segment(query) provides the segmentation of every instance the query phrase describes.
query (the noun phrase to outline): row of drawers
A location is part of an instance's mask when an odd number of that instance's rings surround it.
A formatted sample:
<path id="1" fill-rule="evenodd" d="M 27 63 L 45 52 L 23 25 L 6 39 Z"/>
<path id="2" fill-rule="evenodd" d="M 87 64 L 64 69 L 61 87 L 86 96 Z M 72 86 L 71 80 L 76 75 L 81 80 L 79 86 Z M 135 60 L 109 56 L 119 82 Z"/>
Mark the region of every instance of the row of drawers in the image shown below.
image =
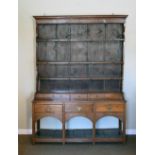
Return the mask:
<path id="1" fill-rule="evenodd" d="M 51 104 L 53 105 L 45 104 L 35 104 L 34 107 L 34 112 L 37 113 L 59 113 L 63 111 L 66 112 L 123 112 L 125 107 L 124 107 L 125 105 L 124 104 L 119 102 L 119 103 L 112 102 L 110 103 L 68 103 L 64 104 L 64 111 L 63 108 L 63 104 Z"/>
<path id="2" fill-rule="evenodd" d="M 123 97 L 121 93 L 93 93 L 79 94 L 81 93 L 77 94 L 55 94 L 49 93 L 51 94 L 45 94 L 37 93 L 36 95 L 36 99 L 43 99 L 58 100 L 70 100 L 68 99 L 75 100 L 95 100 L 100 99 L 98 100 L 103 99 L 101 100 L 106 99 L 104 100 L 110 99 L 114 99 L 118 100 L 121 99 L 119 100 L 123 99 Z"/>

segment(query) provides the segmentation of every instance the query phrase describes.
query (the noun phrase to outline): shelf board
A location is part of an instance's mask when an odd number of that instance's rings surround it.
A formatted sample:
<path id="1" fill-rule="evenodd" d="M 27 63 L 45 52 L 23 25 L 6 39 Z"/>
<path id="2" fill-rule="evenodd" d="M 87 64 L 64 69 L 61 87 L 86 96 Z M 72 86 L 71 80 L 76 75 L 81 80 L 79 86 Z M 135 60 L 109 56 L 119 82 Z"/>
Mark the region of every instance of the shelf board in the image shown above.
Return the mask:
<path id="1" fill-rule="evenodd" d="M 124 41 L 124 39 L 109 39 L 97 40 L 93 39 L 95 40 L 85 39 L 81 40 L 77 39 L 41 39 L 37 38 L 36 40 L 39 42 L 104 42 L 108 41 L 106 42 L 111 41 Z"/>
<path id="2" fill-rule="evenodd" d="M 68 141 L 75 138 L 78 138 L 79 140 L 85 138 L 93 138 L 93 129 L 66 129 L 65 132 L 65 138 L 69 140 Z M 120 133 L 119 129 L 95 129 L 95 138 L 99 139 L 102 138 L 119 138 L 123 137 L 123 133 Z M 58 129 L 41 129 L 35 134 L 35 138 L 46 138 L 51 139 L 51 138 L 55 139 L 59 139 L 63 137 L 62 134 L 62 130 Z"/>
<path id="3" fill-rule="evenodd" d="M 72 78 L 66 77 L 68 78 L 51 78 L 43 77 L 39 77 L 40 80 L 122 80 L 122 78 L 120 77 L 115 77 L 117 78 L 111 77 L 104 77 L 106 78 L 100 77 L 90 77 L 76 78 L 77 77 Z"/>
<path id="4" fill-rule="evenodd" d="M 99 62 L 94 61 L 90 61 L 84 62 L 80 61 L 74 62 L 65 62 L 51 61 L 38 61 L 37 64 L 123 64 L 123 62 L 111 62 L 97 61 Z"/>
<path id="5" fill-rule="evenodd" d="M 96 129 L 96 133 L 95 137 L 98 138 L 119 138 L 123 136 L 122 132 L 121 134 L 119 130 L 120 129 Z"/>
<path id="6" fill-rule="evenodd" d="M 35 135 L 36 138 L 62 138 L 62 130 L 58 130 L 52 129 L 54 130 L 50 129 L 40 129 Z"/>
<path id="7" fill-rule="evenodd" d="M 96 93 L 94 94 L 99 93 L 122 93 L 122 91 L 121 90 L 117 91 L 112 90 L 114 91 L 99 90 L 92 90 L 86 89 L 88 90 L 83 90 L 77 91 L 79 90 L 73 91 L 75 90 L 68 90 L 70 89 L 64 91 L 58 90 L 53 90 L 49 92 L 42 91 L 38 91 L 38 93 L 45 94 L 51 93 L 52 94 L 86 94 L 93 93 L 91 94 Z"/>
<path id="8" fill-rule="evenodd" d="M 93 130 L 89 129 L 68 129 L 70 130 L 66 130 L 66 138 L 92 138 L 93 136 Z"/>

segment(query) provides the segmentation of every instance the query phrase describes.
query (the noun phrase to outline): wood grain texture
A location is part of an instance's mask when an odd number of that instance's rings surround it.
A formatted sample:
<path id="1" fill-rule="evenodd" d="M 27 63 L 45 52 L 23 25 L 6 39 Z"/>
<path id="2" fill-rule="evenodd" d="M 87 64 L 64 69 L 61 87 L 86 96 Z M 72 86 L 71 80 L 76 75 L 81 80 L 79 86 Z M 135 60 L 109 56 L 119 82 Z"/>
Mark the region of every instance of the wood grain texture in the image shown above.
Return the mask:
<path id="1" fill-rule="evenodd" d="M 62 138 L 64 139 L 59 142 L 76 142 L 80 141 L 81 142 L 90 141 L 92 142 L 105 140 L 106 141 L 115 141 L 120 140 L 124 141 L 124 137 L 125 119 L 124 114 L 125 116 L 125 102 L 121 93 L 102 93 L 80 94 L 74 93 L 76 94 L 36 94 L 36 98 L 33 103 L 34 110 L 33 115 L 34 115 L 33 120 L 37 123 L 40 119 L 48 116 L 49 117 L 51 116 L 56 118 L 60 120 L 63 125 L 62 135 L 58 138 Z M 93 139 L 85 139 L 87 138 L 81 135 L 85 134 L 81 132 L 80 137 L 76 137 L 76 133 L 78 136 L 78 131 L 71 135 L 70 134 L 66 134 L 66 132 L 72 132 L 66 128 L 65 128 L 64 124 L 74 117 L 76 117 L 77 116 L 82 116 L 88 118 L 93 123 L 93 127 L 90 131 L 92 132 Z M 119 134 L 121 131 L 121 135 L 114 133 L 113 132 L 113 136 L 109 138 L 109 132 L 111 131 L 106 130 L 108 131 L 100 130 L 102 131 L 95 130 L 95 125 L 100 118 L 104 117 L 106 116 L 112 116 L 116 117 L 120 120 L 119 122 L 119 127 L 120 125 L 121 127 L 123 123 L 123 128 L 118 128 Z M 33 141 L 36 142 L 46 142 L 47 138 L 49 139 L 51 137 L 44 137 L 36 136 L 38 137 L 33 136 Z M 53 143 L 55 138 L 52 138 Z M 55 143 L 58 140 L 56 139 Z M 75 135 L 72 137 L 70 136 Z M 71 95 L 70 97 L 68 96 Z"/>
<path id="2" fill-rule="evenodd" d="M 93 112 L 93 105 L 90 103 L 84 103 L 86 104 L 80 103 L 78 103 L 74 102 L 76 103 L 66 104 L 65 107 L 65 112 Z"/>
<path id="3" fill-rule="evenodd" d="M 36 104 L 34 110 L 36 113 L 45 113 L 58 112 L 62 112 L 62 105 L 40 105 Z"/>
<path id="4" fill-rule="evenodd" d="M 56 60 L 56 43 L 54 42 L 38 42 L 37 45 L 37 59 L 40 61 L 52 61 Z"/>
<path id="5" fill-rule="evenodd" d="M 80 15 L 76 16 L 78 15 L 71 16 L 67 15 L 65 16 L 34 16 L 35 20 L 36 20 L 37 24 L 52 24 L 57 23 L 61 24 L 68 23 L 125 23 L 125 19 L 127 18 L 127 15 Z"/>
<path id="6" fill-rule="evenodd" d="M 123 69 L 123 55 L 124 25 L 127 15 L 96 15 L 94 16 L 34 16 L 37 25 L 36 30 L 36 46 L 37 66 L 37 92 L 36 92 L 32 107 L 32 127 L 33 135 L 32 142 L 62 142 L 63 144 L 66 142 L 125 142 L 126 116 L 126 106 L 124 97 L 122 91 Z M 66 124 L 71 118 L 81 116 L 88 118 L 92 123 L 92 128 L 88 130 L 78 130 L 74 131 L 67 128 Z M 96 129 L 96 124 L 98 120 L 107 116 L 112 116 L 118 118 L 119 126 L 117 130 L 113 132 L 112 136 L 109 136 L 110 128 L 106 131 L 103 129 L 100 130 Z M 62 129 L 58 131 L 54 130 L 52 131 L 42 130 L 40 126 L 40 120 L 45 117 L 56 117 L 62 124 Z"/>

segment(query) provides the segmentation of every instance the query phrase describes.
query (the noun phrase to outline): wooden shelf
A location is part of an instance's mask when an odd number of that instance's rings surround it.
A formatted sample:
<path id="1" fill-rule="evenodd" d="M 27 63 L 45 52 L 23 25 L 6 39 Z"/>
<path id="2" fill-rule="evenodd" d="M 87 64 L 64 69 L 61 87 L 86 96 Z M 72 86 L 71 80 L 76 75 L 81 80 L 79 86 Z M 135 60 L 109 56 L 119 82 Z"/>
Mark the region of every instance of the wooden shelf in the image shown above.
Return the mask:
<path id="1" fill-rule="evenodd" d="M 38 61 L 37 64 L 61 64 L 59 65 L 64 64 L 123 64 L 123 62 L 111 62 L 97 61 L 99 62 L 94 61 L 90 61 L 84 62 L 80 61 L 79 63 L 79 61 L 75 62 L 60 62 L 54 61 L 56 62 L 52 61 Z"/>
<path id="2" fill-rule="evenodd" d="M 110 77 L 105 78 L 107 77 L 104 78 L 102 77 L 91 77 L 87 78 L 89 77 L 77 78 L 79 77 L 69 78 L 70 77 L 66 78 L 49 78 L 43 77 L 39 77 L 40 80 L 122 80 L 122 77 L 117 77 L 119 78 L 113 77 L 114 78 Z"/>
<path id="3" fill-rule="evenodd" d="M 89 90 L 75 91 L 70 90 L 62 91 L 58 91 L 54 90 L 49 93 L 53 94 L 57 94 L 61 95 L 68 94 L 94 94 L 101 93 L 99 94 L 103 93 L 101 94 L 106 93 L 120 93 L 120 91 L 109 91 L 97 90 L 93 91 L 95 90 Z M 84 101 L 89 101 L 87 100 L 91 101 L 95 101 L 101 100 L 103 99 L 93 99 L 85 98 L 87 99 L 82 99 L 83 102 Z M 45 92 L 39 92 L 38 90 L 38 93 L 43 94 L 48 94 Z M 69 99 L 71 101 L 75 100 L 73 99 L 72 100 L 70 96 Z M 48 99 L 43 99 L 45 100 L 49 100 L 52 98 L 46 98 Z M 67 100 L 67 101 L 69 100 L 65 99 L 63 100 Z M 78 100 L 80 101 L 81 101 L 81 99 Z M 76 99 L 77 102 L 78 99 Z"/>
<path id="4" fill-rule="evenodd" d="M 124 39 L 109 39 L 97 40 L 93 39 L 95 40 L 90 39 L 92 40 L 88 39 L 82 39 L 84 40 L 75 39 L 41 39 L 37 38 L 37 42 L 106 42 L 110 41 L 108 42 L 113 41 L 124 41 Z"/>
<path id="5" fill-rule="evenodd" d="M 41 129 L 36 133 L 35 137 L 42 138 L 61 138 L 62 136 L 62 130 L 54 130 L 50 129 L 52 130 L 48 129 Z"/>
<path id="6" fill-rule="evenodd" d="M 88 130 L 90 129 L 67 129 L 66 132 L 66 138 L 92 138 L 93 136 L 93 129 Z"/>
<path id="7" fill-rule="evenodd" d="M 66 139 L 70 139 L 70 138 L 72 139 L 81 138 L 79 139 L 84 138 L 93 138 L 93 129 L 66 129 L 65 132 L 66 133 L 65 136 Z M 95 138 L 121 138 L 123 136 L 119 129 L 96 129 L 95 132 Z M 58 139 L 62 138 L 62 130 L 54 129 L 41 129 L 35 134 L 35 138 L 49 138 L 49 139 L 51 138 Z"/>
<path id="8" fill-rule="evenodd" d="M 122 137 L 122 132 L 121 134 L 119 129 L 96 129 L 96 132 L 95 137 L 98 138 L 113 138 L 111 137 L 116 138 Z"/>

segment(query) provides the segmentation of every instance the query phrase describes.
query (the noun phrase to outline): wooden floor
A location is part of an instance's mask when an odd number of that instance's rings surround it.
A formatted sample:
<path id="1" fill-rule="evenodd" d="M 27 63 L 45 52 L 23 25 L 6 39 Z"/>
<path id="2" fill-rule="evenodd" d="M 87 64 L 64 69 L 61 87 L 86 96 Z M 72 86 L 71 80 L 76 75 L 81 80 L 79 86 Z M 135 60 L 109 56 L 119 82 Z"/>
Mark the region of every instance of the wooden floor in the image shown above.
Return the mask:
<path id="1" fill-rule="evenodd" d="M 31 142 L 31 136 L 24 135 L 20 135 L 19 138 L 19 155 L 136 155 L 136 138 L 135 136 L 131 136 L 127 137 L 127 141 L 125 144 L 119 143 L 98 143 L 94 145 L 90 143 L 78 143 L 61 145 L 63 144 L 41 144 L 41 143 L 33 145 Z"/>

